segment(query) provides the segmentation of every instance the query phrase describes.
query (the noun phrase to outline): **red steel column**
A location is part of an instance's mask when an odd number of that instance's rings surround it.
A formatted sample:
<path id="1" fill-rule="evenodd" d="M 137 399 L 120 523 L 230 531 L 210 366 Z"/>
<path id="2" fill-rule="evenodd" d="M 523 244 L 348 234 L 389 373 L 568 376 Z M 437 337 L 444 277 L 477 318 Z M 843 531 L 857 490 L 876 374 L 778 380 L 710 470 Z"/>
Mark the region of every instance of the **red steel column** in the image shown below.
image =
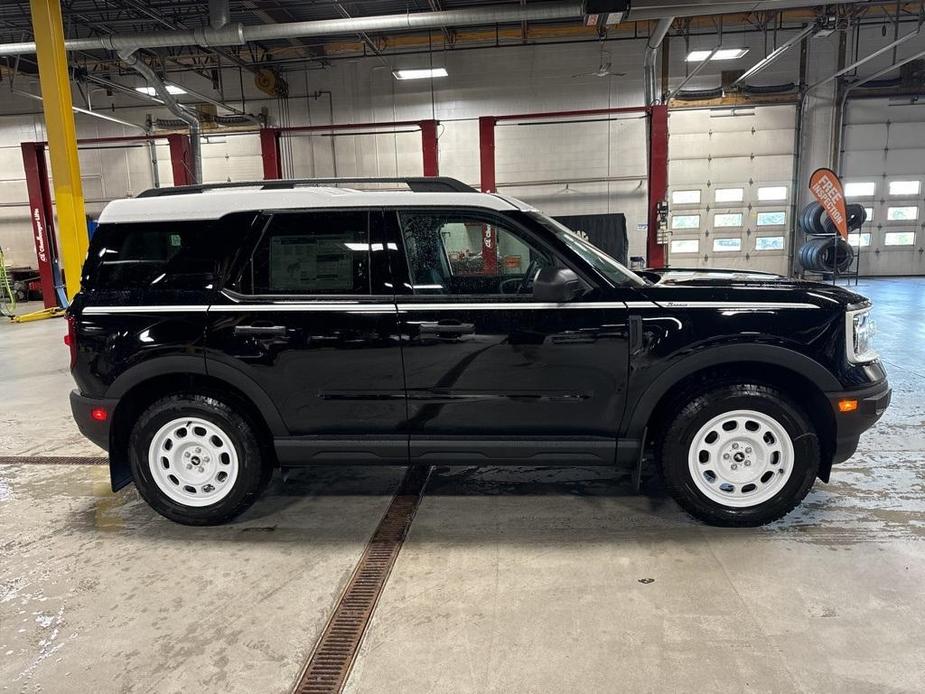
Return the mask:
<path id="1" fill-rule="evenodd" d="M 420 122 L 422 141 L 423 163 L 423 176 L 439 176 L 439 157 L 437 128 L 438 122 L 435 120 L 426 120 Z"/>
<path id="2" fill-rule="evenodd" d="M 193 168 L 189 136 L 181 134 L 168 134 L 167 138 L 169 146 L 172 168 L 174 186 L 189 185 L 193 183 L 192 176 Z"/>
<path id="3" fill-rule="evenodd" d="M 649 150 L 648 173 L 648 227 L 646 248 L 647 254 L 646 264 L 650 267 L 663 267 L 666 261 L 665 245 L 658 242 L 658 203 L 667 199 L 668 177 L 668 105 L 652 105 L 649 114 Z"/>
<path id="4" fill-rule="evenodd" d="M 52 263 L 56 257 L 52 202 L 45 153 L 44 143 L 22 142 L 21 147 L 28 193 L 31 219 L 43 300 L 46 308 L 58 307 Z"/>
<path id="5" fill-rule="evenodd" d="M 281 134 L 278 128 L 265 127 L 260 129 L 260 142 L 263 166 L 263 176 L 264 180 L 273 180 L 282 179 L 282 164 L 280 154 L 280 138 Z"/>
<path id="6" fill-rule="evenodd" d="M 492 116 L 479 117 L 480 174 L 480 187 L 483 192 L 496 192 L 495 149 L 495 126 L 497 119 Z"/>

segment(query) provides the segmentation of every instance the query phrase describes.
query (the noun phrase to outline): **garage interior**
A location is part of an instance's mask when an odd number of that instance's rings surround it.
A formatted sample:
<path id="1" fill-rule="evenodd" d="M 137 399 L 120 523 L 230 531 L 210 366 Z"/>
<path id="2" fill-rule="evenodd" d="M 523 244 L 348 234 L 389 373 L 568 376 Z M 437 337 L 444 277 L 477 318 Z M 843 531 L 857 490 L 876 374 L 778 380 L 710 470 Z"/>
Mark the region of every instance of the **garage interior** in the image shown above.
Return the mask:
<path id="1" fill-rule="evenodd" d="M 22 0 L 0 4 L 0 310 L 0 349 L 0 681 L 9 692 L 315 692 L 925 692 L 925 366 L 925 2 L 682 1 L 394 0 Z M 721 268 L 766 272 L 838 284 L 872 299 L 879 328 L 877 346 L 893 387 L 893 404 L 851 457 L 786 518 L 761 528 L 722 529 L 694 522 L 647 474 L 638 493 L 631 470 L 591 467 L 432 466 L 421 493 L 408 498 L 404 467 L 347 465 L 297 469 L 275 474 L 267 493 L 237 521 L 213 529 L 178 526 L 152 511 L 131 487 L 112 493 L 104 454 L 77 431 L 67 399 L 73 385 L 61 316 L 96 220 L 108 202 L 165 186 L 286 179 L 439 176 L 520 199 L 558 218 L 617 215 L 621 232 L 611 251 L 629 267 Z M 312 689 L 305 675 L 339 614 L 394 505 L 404 500 L 412 507 L 372 606 L 333 688 Z M 848 234 L 852 262 L 838 273 L 803 266 L 801 212 L 813 199 L 808 177 L 822 166 L 840 174 L 848 202 L 864 206 L 865 222 Z"/>

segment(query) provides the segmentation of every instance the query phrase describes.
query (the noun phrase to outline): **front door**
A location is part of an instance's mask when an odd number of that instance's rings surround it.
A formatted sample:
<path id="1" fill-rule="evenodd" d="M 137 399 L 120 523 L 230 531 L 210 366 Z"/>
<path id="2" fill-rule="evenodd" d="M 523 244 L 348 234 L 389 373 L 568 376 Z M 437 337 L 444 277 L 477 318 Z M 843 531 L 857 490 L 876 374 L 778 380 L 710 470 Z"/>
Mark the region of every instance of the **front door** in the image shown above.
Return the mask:
<path id="1" fill-rule="evenodd" d="M 405 462 L 407 458 L 406 408 L 396 310 L 380 232 L 382 212 L 340 211 L 283 211 L 266 215 L 250 255 L 241 259 L 209 312 L 208 369 L 231 368 L 261 389 L 278 410 L 288 435 L 276 440 L 277 452 L 283 464 L 330 462 Z"/>
<path id="2" fill-rule="evenodd" d="M 529 464 L 564 463 L 613 464 L 617 428 L 624 406 L 628 356 L 625 306 L 622 302 L 583 300 L 561 305 L 539 302 L 533 298 L 533 279 L 541 268 L 564 264 L 535 236 L 512 220 L 479 211 L 400 211 L 393 227 L 398 251 L 391 254 L 402 334 L 412 462 L 462 463 L 503 462 Z"/>

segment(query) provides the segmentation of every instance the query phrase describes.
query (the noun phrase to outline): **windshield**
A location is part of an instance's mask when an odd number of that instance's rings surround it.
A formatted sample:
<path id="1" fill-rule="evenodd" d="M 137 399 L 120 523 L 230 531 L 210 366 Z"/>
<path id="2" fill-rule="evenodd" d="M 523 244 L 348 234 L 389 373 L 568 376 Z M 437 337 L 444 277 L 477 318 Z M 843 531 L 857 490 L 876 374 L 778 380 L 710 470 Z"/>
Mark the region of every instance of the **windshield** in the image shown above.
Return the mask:
<path id="1" fill-rule="evenodd" d="M 526 213 L 530 218 L 539 223 L 552 232 L 572 250 L 599 272 L 607 277 L 618 286 L 645 286 L 645 281 L 620 263 L 590 243 L 577 235 L 561 223 L 541 213 L 532 211 Z"/>

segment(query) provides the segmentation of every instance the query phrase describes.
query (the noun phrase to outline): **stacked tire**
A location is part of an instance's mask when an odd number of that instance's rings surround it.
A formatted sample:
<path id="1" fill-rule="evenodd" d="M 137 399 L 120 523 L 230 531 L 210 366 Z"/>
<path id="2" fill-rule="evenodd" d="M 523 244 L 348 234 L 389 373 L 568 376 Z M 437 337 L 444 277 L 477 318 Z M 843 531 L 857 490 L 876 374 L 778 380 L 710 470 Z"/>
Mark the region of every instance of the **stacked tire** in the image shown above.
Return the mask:
<path id="1" fill-rule="evenodd" d="M 799 217 L 799 224 L 807 239 L 798 254 L 804 270 L 826 274 L 840 274 L 846 272 L 854 261 L 855 253 L 853 247 L 839 235 L 836 225 L 818 202 L 812 202 L 804 207 Z M 846 209 L 848 232 L 859 229 L 866 220 L 866 212 L 863 206 L 858 204 L 849 204 Z"/>

